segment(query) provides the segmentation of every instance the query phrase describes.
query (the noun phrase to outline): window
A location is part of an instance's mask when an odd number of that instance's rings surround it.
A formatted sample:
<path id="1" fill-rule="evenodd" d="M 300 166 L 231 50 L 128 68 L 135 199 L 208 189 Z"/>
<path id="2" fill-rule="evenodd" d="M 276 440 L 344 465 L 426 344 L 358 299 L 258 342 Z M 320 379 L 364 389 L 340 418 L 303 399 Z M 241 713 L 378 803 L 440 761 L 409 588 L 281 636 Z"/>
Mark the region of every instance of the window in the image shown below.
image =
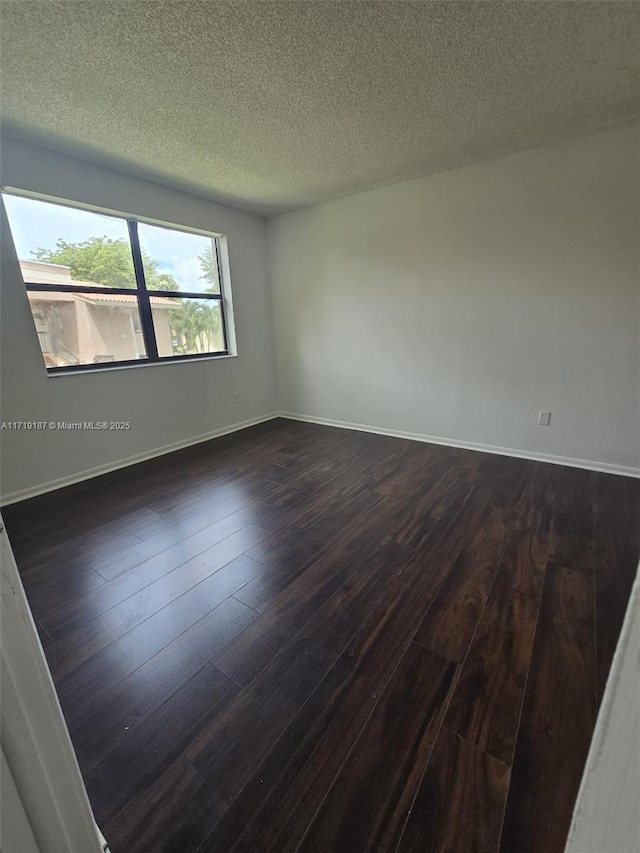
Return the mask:
<path id="1" fill-rule="evenodd" d="M 45 366 L 49 372 L 100 369 L 107 365 L 158 362 L 169 359 L 194 359 L 228 354 L 224 291 L 221 273 L 219 238 L 67 206 L 62 204 L 5 193 L 3 196 Z"/>

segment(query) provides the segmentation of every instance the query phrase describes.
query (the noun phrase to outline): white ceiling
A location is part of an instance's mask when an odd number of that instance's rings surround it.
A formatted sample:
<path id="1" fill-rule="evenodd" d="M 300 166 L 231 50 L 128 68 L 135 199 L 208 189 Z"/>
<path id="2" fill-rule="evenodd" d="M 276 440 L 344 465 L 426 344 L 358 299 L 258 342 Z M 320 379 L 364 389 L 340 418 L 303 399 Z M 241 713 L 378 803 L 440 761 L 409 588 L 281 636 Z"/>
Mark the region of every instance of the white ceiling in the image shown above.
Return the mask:
<path id="1" fill-rule="evenodd" d="M 230 2 L 130 0 L 87 2 L 29 2 L 2 0 L 2 113 L 4 133 L 266 215 L 378 185 L 438 171 L 612 124 L 640 113 L 640 4 L 636 2 L 320 2 Z"/>

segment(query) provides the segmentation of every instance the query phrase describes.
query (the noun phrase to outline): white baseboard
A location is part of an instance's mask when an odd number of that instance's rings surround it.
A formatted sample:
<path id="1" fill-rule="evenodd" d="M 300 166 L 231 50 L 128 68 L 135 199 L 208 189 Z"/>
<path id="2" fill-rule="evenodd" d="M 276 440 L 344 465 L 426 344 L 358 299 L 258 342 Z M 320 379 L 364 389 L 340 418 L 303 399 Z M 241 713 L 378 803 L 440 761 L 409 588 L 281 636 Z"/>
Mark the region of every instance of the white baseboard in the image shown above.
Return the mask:
<path id="1" fill-rule="evenodd" d="M 13 492 L 3 496 L 1 503 L 4 506 L 44 494 L 51 491 L 107 473 L 190 446 L 241 430 L 279 417 L 278 411 L 267 414 L 234 424 L 177 442 L 166 445 L 110 463 L 81 471 L 37 486 Z"/>
<path id="2" fill-rule="evenodd" d="M 332 419 L 313 417 L 296 413 L 280 412 L 279 416 L 283 418 L 317 424 L 384 435 L 427 443 L 459 448 L 505 456 L 520 458 L 611 474 L 640 478 L 640 468 L 629 467 L 591 461 L 504 447 L 464 441 L 423 434 L 383 428 Z"/>

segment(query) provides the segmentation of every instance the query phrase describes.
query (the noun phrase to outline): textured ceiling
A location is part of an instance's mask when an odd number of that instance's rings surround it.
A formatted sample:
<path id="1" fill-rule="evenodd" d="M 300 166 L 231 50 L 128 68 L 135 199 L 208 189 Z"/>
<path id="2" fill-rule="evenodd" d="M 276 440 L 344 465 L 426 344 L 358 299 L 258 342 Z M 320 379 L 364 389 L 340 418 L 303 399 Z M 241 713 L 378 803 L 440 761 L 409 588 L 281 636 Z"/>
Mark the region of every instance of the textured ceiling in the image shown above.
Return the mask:
<path id="1" fill-rule="evenodd" d="M 267 215 L 373 186 L 453 167 L 611 124 L 640 113 L 640 4 L 636 2 L 345 2 L 158 2 L 154 0 L 32 2 L 2 0 L 2 119 L 5 133 Z"/>

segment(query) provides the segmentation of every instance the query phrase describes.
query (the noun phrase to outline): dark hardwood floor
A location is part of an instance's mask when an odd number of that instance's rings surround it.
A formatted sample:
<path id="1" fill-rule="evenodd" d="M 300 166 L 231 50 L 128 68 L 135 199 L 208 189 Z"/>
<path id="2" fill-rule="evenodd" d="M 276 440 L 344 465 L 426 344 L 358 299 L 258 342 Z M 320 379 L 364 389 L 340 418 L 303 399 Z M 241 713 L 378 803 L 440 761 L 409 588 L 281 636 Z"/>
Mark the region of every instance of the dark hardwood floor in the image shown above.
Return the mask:
<path id="1" fill-rule="evenodd" d="M 581 775 L 640 553 L 640 480 L 312 425 L 277 420 L 3 509 L 5 521 L 99 824 L 114 853 L 387 853 L 562 853 Z"/>

